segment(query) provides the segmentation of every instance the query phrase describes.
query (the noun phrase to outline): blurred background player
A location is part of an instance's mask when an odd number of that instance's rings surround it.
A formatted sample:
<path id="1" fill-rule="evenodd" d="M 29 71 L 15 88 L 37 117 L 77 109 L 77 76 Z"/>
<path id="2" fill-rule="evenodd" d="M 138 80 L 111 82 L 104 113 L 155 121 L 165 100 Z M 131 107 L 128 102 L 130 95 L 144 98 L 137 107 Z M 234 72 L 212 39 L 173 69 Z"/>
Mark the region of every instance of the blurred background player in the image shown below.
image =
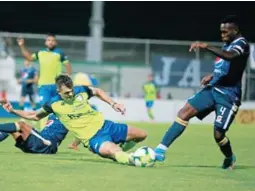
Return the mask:
<path id="1" fill-rule="evenodd" d="M 214 138 L 225 158 L 222 165 L 222 169 L 233 169 L 237 157 L 233 153 L 229 138 L 226 137 L 226 133 L 234 119 L 240 105 L 241 105 L 242 89 L 242 78 L 247 62 L 250 53 L 249 49 L 249 45 L 246 39 L 242 36 L 236 16 L 228 16 L 222 20 L 220 27 L 221 37 L 224 44 L 222 48 L 214 47 L 206 43 L 196 42 L 191 44 L 190 51 L 196 50 L 197 48 L 203 49 L 217 56 L 214 66 L 213 74 L 206 76 L 202 79 L 201 84 L 204 88 L 189 99 L 188 100 L 184 107 L 179 110 L 176 120 L 170 128 L 169 128 L 161 142 L 155 150 L 156 154 L 156 160 L 163 161 L 165 158 L 165 153 L 167 149 L 175 140 L 178 137 L 183 133 L 191 118 L 196 117 L 201 120 L 215 110 L 216 116 L 214 123 Z"/>
<path id="2" fill-rule="evenodd" d="M 74 85 L 77 86 L 88 86 L 97 87 L 99 85 L 98 81 L 95 77 L 95 75 L 90 75 L 85 73 L 79 72 L 80 73 L 76 73 L 73 79 Z M 73 142 L 69 145 L 68 146 L 69 149 L 78 150 L 80 149 L 78 147 L 81 142 L 78 138 L 75 138 Z M 93 109 L 97 111 L 97 107 L 95 105 L 91 104 L 90 105 Z"/>
<path id="3" fill-rule="evenodd" d="M 143 85 L 144 97 L 147 110 L 147 113 L 148 115 L 151 120 L 154 120 L 154 116 L 152 110 L 153 104 L 154 106 L 154 101 L 156 100 L 158 91 L 156 85 L 154 81 L 153 76 L 151 73 L 149 76 L 148 74 L 148 81 Z"/>
<path id="4" fill-rule="evenodd" d="M 19 104 L 20 109 L 23 110 L 24 108 L 24 104 L 27 94 L 29 97 L 30 103 L 33 110 L 37 109 L 36 108 L 36 102 L 35 98 L 36 90 L 35 86 L 36 86 L 38 79 L 38 77 L 36 69 L 32 66 L 31 67 L 31 62 L 25 59 L 24 64 L 25 67 L 20 70 L 20 75 L 19 73 L 20 78 L 18 79 L 18 83 L 21 84 L 21 96 Z"/>
<path id="5" fill-rule="evenodd" d="M 0 142 L 4 141 L 7 137 L 11 134 L 16 143 L 15 142 L 15 147 L 19 148 L 21 150 L 26 153 L 41 154 L 56 154 L 58 150 L 58 147 L 65 138 L 68 132 L 68 131 L 64 126 L 55 116 L 56 115 L 50 115 L 49 117 L 46 125 L 40 133 L 38 132 L 34 129 L 28 124 L 24 122 L 9 123 L 1 124 L 0 125 Z"/>
<path id="6" fill-rule="evenodd" d="M 41 106 L 47 103 L 50 99 L 56 95 L 57 95 L 55 83 L 55 77 L 62 73 L 62 65 L 65 65 L 66 71 L 69 75 L 71 75 L 72 69 L 71 70 L 71 65 L 67 57 L 61 49 L 57 47 L 57 43 L 56 38 L 54 34 L 48 34 L 45 41 L 45 45 L 46 47 L 41 50 L 40 50 L 33 54 L 28 51 L 25 46 L 25 42 L 23 38 L 18 38 L 18 44 L 21 50 L 22 55 L 28 60 L 31 61 L 38 61 L 40 66 L 40 72 L 38 84 L 39 88 L 39 92 L 40 104 Z M 45 125 L 47 119 L 43 119 L 40 124 L 41 128 Z"/>

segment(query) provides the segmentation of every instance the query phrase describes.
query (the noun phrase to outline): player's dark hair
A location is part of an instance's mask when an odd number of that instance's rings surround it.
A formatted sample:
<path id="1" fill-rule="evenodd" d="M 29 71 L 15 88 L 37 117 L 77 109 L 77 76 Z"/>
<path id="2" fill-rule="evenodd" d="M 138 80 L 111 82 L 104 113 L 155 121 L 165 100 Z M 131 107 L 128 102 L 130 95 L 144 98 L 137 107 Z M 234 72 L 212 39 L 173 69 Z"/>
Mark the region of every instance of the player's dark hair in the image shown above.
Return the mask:
<path id="1" fill-rule="evenodd" d="M 52 33 L 48 33 L 47 36 L 48 37 L 52 37 L 56 38 L 56 35 Z"/>
<path id="2" fill-rule="evenodd" d="M 71 78 L 67 75 L 63 74 L 61 74 L 55 78 L 55 83 L 58 89 L 60 89 L 61 86 L 64 85 L 69 88 L 73 88 L 73 82 Z"/>
<path id="3" fill-rule="evenodd" d="M 227 23 L 231 23 L 235 25 L 238 29 L 240 32 L 240 25 L 239 18 L 235 15 L 229 15 L 227 16 L 223 19 L 222 19 L 221 23 L 226 24 Z"/>

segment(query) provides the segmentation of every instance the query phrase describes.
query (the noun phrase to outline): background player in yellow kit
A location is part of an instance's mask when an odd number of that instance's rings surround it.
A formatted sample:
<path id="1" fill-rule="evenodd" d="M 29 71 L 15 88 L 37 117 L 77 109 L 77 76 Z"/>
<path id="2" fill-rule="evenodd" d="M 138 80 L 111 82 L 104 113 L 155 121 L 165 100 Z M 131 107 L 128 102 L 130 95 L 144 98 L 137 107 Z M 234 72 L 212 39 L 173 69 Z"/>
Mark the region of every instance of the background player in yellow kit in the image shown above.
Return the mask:
<path id="1" fill-rule="evenodd" d="M 40 104 L 41 106 L 49 102 L 51 98 L 57 95 L 55 80 L 56 76 L 57 76 L 62 73 L 62 65 L 65 65 L 66 71 L 70 76 L 72 71 L 70 63 L 67 57 L 61 49 L 57 47 L 57 43 L 56 38 L 54 34 L 48 34 L 45 41 L 45 48 L 44 48 L 40 50 L 35 53 L 31 53 L 27 50 L 25 46 L 25 42 L 23 38 L 18 38 L 18 44 L 20 47 L 22 55 L 28 60 L 31 61 L 38 61 L 40 66 L 39 83 L 38 81 L 39 90 Z M 47 119 L 43 119 L 45 120 L 42 120 L 40 126 L 44 127 Z"/>

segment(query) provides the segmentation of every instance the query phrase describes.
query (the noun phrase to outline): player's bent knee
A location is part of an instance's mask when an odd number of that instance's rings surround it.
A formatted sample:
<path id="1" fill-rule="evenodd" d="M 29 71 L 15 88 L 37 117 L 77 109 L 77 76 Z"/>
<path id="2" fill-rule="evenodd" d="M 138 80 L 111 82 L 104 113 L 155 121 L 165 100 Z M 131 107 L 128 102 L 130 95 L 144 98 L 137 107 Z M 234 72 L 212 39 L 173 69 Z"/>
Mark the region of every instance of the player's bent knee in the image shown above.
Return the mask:
<path id="1" fill-rule="evenodd" d="M 132 127 L 128 127 L 128 131 L 127 140 L 134 140 L 138 142 L 142 141 L 146 139 L 147 135 L 146 131 L 144 131 L 144 130 Z"/>
<path id="2" fill-rule="evenodd" d="M 99 150 L 99 154 L 102 156 L 110 158 L 114 158 L 116 152 L 118 152 L 122 150 L 119 146 L 111 142 L 105 142 L 100 146 Z"/>
<path id="3" fill-rule="evenodd" d="M 222 146 L 228 143 L 229 141 L 227 137 L 226 137 L 224 132 L 222 132 L 215 130 L 214 132 L 214 136 L 216 143 L 220 146 Z"/>
<path id="4" fill-rule="evenodd" d="M 225 136 L 225 132 L 221 130 L 217 130 L 219 129 L 215 127 L 214 134 L 215 141 L 217 142 L 217 140 L 220 140 L 224 138 Z"/>
<path id="5" fill-rule="evenodd" d="M 178 115 L 178 117 L 182 119 L 183 120 L 187 121 L 193 117 L 197 114 L 197 110 L 194 108 L 188 103 L 186 103 L 183 108 L 179 110 Z"/>
<path id="6" fill-rule="evenodd" d="M 21 132 L 27 131 L 25 132 L 30 132 L 32 128 L 30 127 L 31 126 L 22 121 L 18 121 L 17 123 L 16 121 L 16 125 L 18 125 Z"/>

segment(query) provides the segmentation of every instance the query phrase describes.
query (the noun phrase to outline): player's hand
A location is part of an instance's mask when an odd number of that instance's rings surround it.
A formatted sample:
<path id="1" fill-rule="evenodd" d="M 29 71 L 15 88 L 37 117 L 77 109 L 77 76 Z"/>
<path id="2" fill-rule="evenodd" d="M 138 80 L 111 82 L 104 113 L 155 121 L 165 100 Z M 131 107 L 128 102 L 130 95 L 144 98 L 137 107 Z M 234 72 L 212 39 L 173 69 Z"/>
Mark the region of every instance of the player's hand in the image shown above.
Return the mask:
<path id="1" fill-rule="evenodd" d="M 12 107 L 11 103 L 7 102 L 3 104 L 3 108 L 8 112 L 11 113 L 13 111 L 13 107 Z"/>
<path id="2" fill-rule="evenodd" d="M 115 111 L 120 112 L 121 112 L 122 115 L 124 115 L 126 111 L 126 107 L 125 109 L 124 105 L 116 103 L 115 102 L 112 106 Z"/>
<path id="3" fill-rule="evenodd" d="M 68 147 L 70 149 L 77 151 L 79 151 L 79 147 L 78 146 L 73 144 L 69 144 Z"/>
<path id="4" fill-rule="evenodd" d="M 20 36 L 17 40 L 18 45 L 20 46 L 24 46 L 25 42 L 23 38 L 21 37 Z"/>
<path id="5" fill-rule="evenodd" d="M 195 51 L 200 48 L 204 48 L 203 49 L 208 47 L 208 44 L 206 43 L 199 42 L 195 42 L 191 44 L 189 51 L 190 52 L 194 50 Z"/>
<path id="6" fill-rule="evenodd" d="M 203 77 L 201 81 L 201 85 L 204 86 L 208 85 L 208 83 L 212 80 L 213 76 L 212 75 L 208 75 L 208 76 Z"/>

